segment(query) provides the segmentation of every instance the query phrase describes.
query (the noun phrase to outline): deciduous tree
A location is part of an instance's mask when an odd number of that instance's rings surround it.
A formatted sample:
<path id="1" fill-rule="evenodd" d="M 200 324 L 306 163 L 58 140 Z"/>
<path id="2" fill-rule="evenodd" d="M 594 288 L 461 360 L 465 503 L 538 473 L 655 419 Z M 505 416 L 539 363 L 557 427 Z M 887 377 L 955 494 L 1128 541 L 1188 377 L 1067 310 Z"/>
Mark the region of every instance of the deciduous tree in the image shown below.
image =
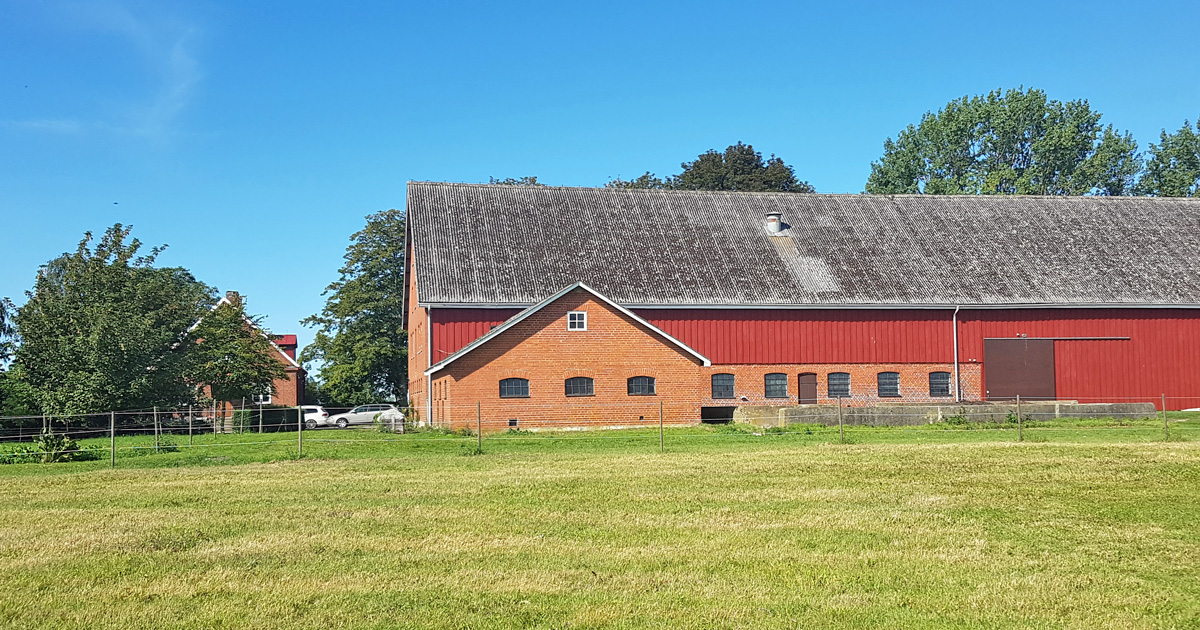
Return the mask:
<path id="1" fill-rule="evenodd" d="M 185 377 L 190 384 L 208 388 L 213 399 L 220 401 L 235 401 L 258 395 L 275 394 L 273 382 L 287 375 L 260 317 L 247 316 L 242 298 L 229 302 L 223 302 L 206 314 L 189 333 L 187 352 L 189 356 Z"/>
<path id="2" fill-rule="evenodd" d="M 23 389 L 42 411 L 53 414 L 85 413 L 183 403 L 191 398 L 191 389 L 182 377 L 187 362 L 187 350 L 180 345 L 188 329 L 213 302 L 213 291 L 182 268 L 155 268 L 154 261 L 166 246 L 154 248 L 140 256 L 141 242 L 129 238 L 131 228 L 116 224 L 93 246 L 91 233 L 86 234 L 75 251 L 50 261 L 40 269 L 34 288 L 14 319 L 21 342 L 14 352 L 14 371 Z"/>
<path id="3" fill-rule="evenodd" d="M 317 376 L 323 390 L 332 402 L 351 405 L 377 401 L 404 401 L 407 390 L 407 339 L 403 321 L 405 217 L 399 210 L 388 210 L 368 215 L 365 228 L 352 235 L 339 280 L 326 287 L 326 303 L 321 312 L 306 319 L 301 323 L 318 327 L 315 340 L 302 351 L 301 361 L 320 363 Z"/>
<path id="4" fill-rule="evenodd" d="M 1164 129 L 1160 135 L 1160 143 L 1150 145 L 1144 174 L 1139 182 L 1138 189 L 1139 194 L 1173 197 L 1191 197 L 1200 195 L 1200 120 L 1194 129 L 1186 120 L 1184 124 L 1177 132 L 1169 134 Z"/>
<path id="5" fill-rule="evenodd" d="M 895 138 L 885 140 L 883 157 L 873 165 L 865 190 L 874 194 L 964 194 L 1117 195 L 1130 194 L 1141 166 L 1136 143 L 1128 132 L 1121 133 L 1101 124 L 1101 114 L 1093 110 L 1085 99 L 1065 102 L 1049 100 L 1044 92 L 1036 89 L 1017 89 L 954 100 L 935 113 L 926 113 L 918 125 L 910 125 Z"/>
<path id="6" fill-rule="evenodd" d="M 796 176 L 793 168 L 774 155 L 764 161 L 762 154 L 754 150 L 753 146 L 739 142 L 722 152 L 710 150 L 698 156 L 694 161 L 681 163 L 682 172 L 662 180 L 649 171 L 632 180 L 614 179 L 605 184 L 606 187 L 621 188 L 696 190 L 722 190 L 752 192 L 784 192 L 811 193 L 816 191 L 808 182 L 799 180 Z"/>

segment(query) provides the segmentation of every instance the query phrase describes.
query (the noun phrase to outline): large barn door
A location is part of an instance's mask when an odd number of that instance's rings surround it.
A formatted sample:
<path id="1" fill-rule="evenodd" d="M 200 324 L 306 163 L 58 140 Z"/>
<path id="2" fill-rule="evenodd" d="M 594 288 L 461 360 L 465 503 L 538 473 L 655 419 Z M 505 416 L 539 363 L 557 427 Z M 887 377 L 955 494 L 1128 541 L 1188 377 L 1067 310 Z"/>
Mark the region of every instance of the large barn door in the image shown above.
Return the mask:
<path id="1" fill-rule="evenodd" d="M 1018 396 L 1029 399 L 1052 399 L 1056 397 L 1054 341 L 1049 339 L 984 339 L 984 372 L 986 400 L 1010 400 Z"/>

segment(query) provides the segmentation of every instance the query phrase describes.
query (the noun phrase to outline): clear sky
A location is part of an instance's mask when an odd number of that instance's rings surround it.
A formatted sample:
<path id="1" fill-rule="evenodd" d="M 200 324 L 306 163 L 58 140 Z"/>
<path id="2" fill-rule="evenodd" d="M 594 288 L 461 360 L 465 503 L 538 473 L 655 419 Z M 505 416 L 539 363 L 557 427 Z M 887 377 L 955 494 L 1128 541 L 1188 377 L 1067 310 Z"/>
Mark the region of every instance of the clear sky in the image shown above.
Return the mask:
<path id="1" fill-rule="evenodd" d="M 1059 100 L 1087 98 L 1109 123 L 1134 133 L 1142 147 L 1200 115 L 1200 3 L 1196 2 L 716 2 L 268 2 L 75 0 L 0 0 L 0 292 L 21 304 L 40 264 L 74 247 L 84 232 L 123 222 L 147 245 L 170 244 L 159 263 L 187 267 L 209 285 L 241 291 L 274 332 L 313 337 L 297 321 L 321 308 L 323 287 L 335 279 L 348 238 L 372 211 L 404 207 L 407 180 L 464 181 L 532 175 L 551 185 L 600 185 L 613 177 L 676 173 L 680 162 L 740 140 L 781 157 L 821 192 L 860 192 L 885 139 L 953 98 L 1022 85 L 1041 88 Z"/>

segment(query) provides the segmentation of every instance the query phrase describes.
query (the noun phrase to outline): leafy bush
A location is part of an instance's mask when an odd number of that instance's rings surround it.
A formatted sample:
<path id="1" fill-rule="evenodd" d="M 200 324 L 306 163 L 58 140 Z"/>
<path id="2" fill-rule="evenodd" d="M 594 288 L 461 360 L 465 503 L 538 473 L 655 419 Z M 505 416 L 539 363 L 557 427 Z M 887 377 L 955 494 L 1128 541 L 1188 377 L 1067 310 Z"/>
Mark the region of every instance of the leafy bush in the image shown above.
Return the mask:
<path id="1" fill-rule="evenodd" d="M 27 463 L 46 463 L 80 461 L 99 459 L 102 453 L 99 448 L 83 448 L 72 438 L 68 435 L 55 433 L 47 430 L 42 432 L 36 440 L 30 445 L 17 445 L 6 452 L 0 453 L 0 464 Z"/>

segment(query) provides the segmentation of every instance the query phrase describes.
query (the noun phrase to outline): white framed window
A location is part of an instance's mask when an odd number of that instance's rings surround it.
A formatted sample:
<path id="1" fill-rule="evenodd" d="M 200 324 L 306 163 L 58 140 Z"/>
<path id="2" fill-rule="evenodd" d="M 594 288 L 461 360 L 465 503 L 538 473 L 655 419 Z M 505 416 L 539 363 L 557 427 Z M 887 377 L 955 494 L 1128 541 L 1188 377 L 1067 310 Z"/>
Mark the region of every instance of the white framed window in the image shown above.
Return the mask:
<path id="1" fill-rule="evenodd" d="M 573 311 L 568 313 L 568 330 L 572 330 L 587 331 L 587 313 L 583 311 Z"/>
<path id="2" fill-rule="evenodd" d="M 270 393 L 265 394 L 256 394 L 252 395 L 252 404 L 259 405 L 268 405 L 272 404 L 272 397 Z"/>

